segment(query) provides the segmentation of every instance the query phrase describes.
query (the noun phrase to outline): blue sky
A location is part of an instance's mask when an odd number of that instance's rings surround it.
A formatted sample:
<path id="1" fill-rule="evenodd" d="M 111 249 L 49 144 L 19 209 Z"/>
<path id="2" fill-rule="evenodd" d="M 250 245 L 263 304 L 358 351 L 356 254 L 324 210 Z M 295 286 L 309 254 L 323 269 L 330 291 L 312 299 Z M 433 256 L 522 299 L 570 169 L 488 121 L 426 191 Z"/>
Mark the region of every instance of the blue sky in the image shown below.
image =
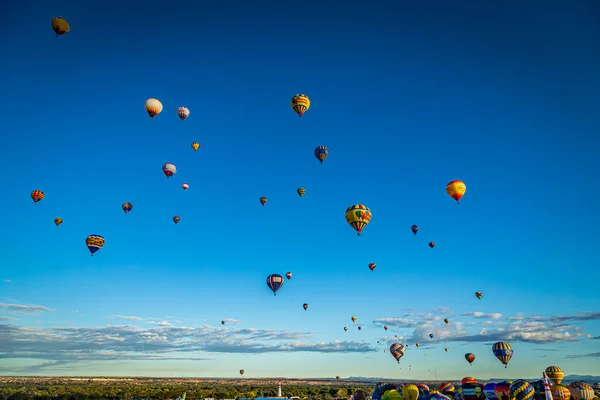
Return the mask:
<path id="1" fill-rule="evenodd" d="M 510 1 L 500 7 L 474 2 L 331 2 L 225 2 L 202 5 L 148 1 L 142 6 L 122 7 L 117 1 L 99 4 L 10 2 L 2 28 L 2 109 L 4 173 L 0 239 L 0 374 L 77 375 L 236 376 L 242 367 L 248 377 L 382 376 L 391 378 L 538 377 L 547 365 L 560 365 L 567 374 L 600 374 L 600 299 L 593 269 L 598 265 L 599 126 L 599 5 L 591 0 L 560 4 Z M 374 217 L 360 238 L 345 222 L 344 209 L 358 202 L 371 208 Z M 491 342 L 508 340 L 516 351 L 507 371 L 491 354 Z M 313 104 L 301 120 L 290 109 L 289 100 L 295 93 L 306 93 Z M 467 192 L 459 206 L 445 194 L 445 184 L 454 179 L 466 181 Z M 294 272 L 275 298 L 264 283 L 267 274 Z M 411 344 L 399 367 L 385 349 L 396 339 Z M 49 22 L 55 15 L 68 19 L 72 32 L 56 39 Z M 84 242 L 88 234 L 104 235 L 106 246 L 91 258 Z M 162 100 L 164 111 L 150 121 L 143 103 L 152 96 Z M 326 145 L 331 153 L 322 166 L 312 155 L 315 146 Z M 160 169 L 166 161 L 177 165 L 177 175 L 167 180 Z M 175 113 L 180 105 L 190 108 L 191 116 L 182 123 Z M 37 188 L 47 197 L 34 206 L 28 194 Z M 472 368 L 462 359 L 466 351 L 477 354 Z M 120 206 L 126 200 L 135 208 L 126 216 Z M 189 146 L 194 140 L 202 145 L 196 153 Z M 307 188 L 303 199 L 295 193 L 298 187 Z M 270 200 L 263 209 L 258 201 L 262 195 Z M 65 219 L 60 227 L 53 226 L 55 216 Z M 412 224 L 420 226 L 416 237 L 409 231 Z M 371 261 L 378 264 L 375 273 L 366 268 Z M 361 331 L 349 319 L 356 314 Z M 182 216 L 178 226 L 170 218 Z"/>

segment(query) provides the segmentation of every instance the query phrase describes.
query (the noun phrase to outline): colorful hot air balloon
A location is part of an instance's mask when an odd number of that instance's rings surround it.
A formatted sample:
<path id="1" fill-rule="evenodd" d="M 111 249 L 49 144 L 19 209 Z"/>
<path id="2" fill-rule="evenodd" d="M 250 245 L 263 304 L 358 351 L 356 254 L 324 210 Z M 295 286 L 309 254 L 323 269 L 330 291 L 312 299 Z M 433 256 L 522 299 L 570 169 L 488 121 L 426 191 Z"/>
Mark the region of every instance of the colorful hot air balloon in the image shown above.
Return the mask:
<path id="1" fill-rule="evenodd" d="M 344 327 L 344 331 L 348 332 L 346 331 L 348 331 L 348 327 Z"/>
<path id="2" fill-rule="evenodd" d="M 455 180 L 450 182 L 449 182 L 446 187 L 446 191 L 448 195 L 454 199 L 459 203 L 466 191 L 466 187 L 465 183 L 459 180 Z"/>
<path id="3" fill-rule="evenodd" d="M 153 98 L 150 98 L 146 101 L 145 106 L 146 111 L 149 115 L 151 119 L 155 118 L 154 117 L 162 112 L 163 106 L 161 102 L 157 99 Z"/>
<path id="4" fill-rule="evenodd" d="M 398 343 L 394 343 L 390 346 L 389 350 L 391 354 L 397 361 L 399 364 L 400 359 L 404 356 L 405 352 L 404 346 L 402 344 Z"/>
<path id="5" fill-rule="evenodd" d="M 352 316 L 351 319 L 353 323 L 355 323 L 357 319 L 357 317 L 356 316 Z"/>
<path id="6" fill-rule="evenodd" d="M 63 223 L 63 219 L 61 218 L 56 218 L 55 217 L 54 222 L 57 227 Z"/>
<path id="7" fill-rule="evenodd" d="M 267 202 L 268 200 L 266 196 L 265 198 L 264 196 L 259 199 L 259 200 L 263 207 Z"/>
<path id="8" fill-rule="evenodd" d="M 450 397 L 447 396 L 443 394 L 437 393 L 435 393 L 430 396 L 430 400 L 451 400 Z"/>
<path id="9" fill-rule="evenodd" d="M 374 271 L 376 268 L 376 264 L 374 263 L 370 263 L 369 262 L 368 267 L 371 271 Z"/>
<path id="10" fill-rule="evenodd" d="M 389 328 L 386 324 L 384 327 L 384 331 L 385 329 L 387 331 Z"/>
<path id="11" fill-rule="evenodd" d="M 442 394 L 445 394 L 449 392 L 454 392 L 455 390 L 455 389 L 454 385 L 450 382 L 442 382 L 444 383 L 440 384 L 439 389 Z"/>
<path id="12" fill-rule="evenodd" d="M 402 389 L 402 394 L 405 400 L 417 400 L 419 395 L 419 390 L 417 386 L 413 384 L 406 384 Z"/>
<path id="13" fill-rule="evenodd" d="M 496 396 L 499 400 L 511 400 L 510 386 L 510 382 L 508 381 L 503 381 L 498 383 L 497 383 L 494 389 Z"/>
<path id="14" fill-rule="evenodd" d="M 192 149 L 195 151 L 196 151 L 200 148 L 200 144 L 197 142 L 193 142 L 191 145 Z"/>
<path id="15" fill-rule="evenodd" d="M 429 242 L 429 244 L 428 244 L 430 248 L 434 248 L 435 246 L 435 242 Z"/>
<path id="16" fill-rule="evenodd" d="M 568 387 L 565 386 L 560 384 L 554 384 L 550 386 L 550 390 L 552 394 L 553 399 L 556 400 L 570 400 L 571 396 L 571 393 Z"/>
<path id="17" fill-rule="evenodd" d="M 39 190 L 33 190 L 30 195 L 34 203 L 35 204 L 43 199 L 44 199 L 45 195 L 43 191 Z"/>
<path id="18" fill-rule="evenodd" d="M 315 157 L 320 161 L 321 165 L 326 158 L 327 158 L 328 154 L 328 148 L 324 146 L 317 146 L 314 151 L 314 153 Z"/>
<path id="19" fill-rule="evenodd" d="M 54 17 L 56 18 L 52 19 L 51 24 L 53 30 L 56 34 L 56 36 L 63 35 L 69 32 L 70 30 L 70 25 L 64 18 L 58 17 Z"/>
<path id="20" fill-rule="evenodd" d="M 163 172 L 167 178 L 169 178 L 175 174 L 176 174 L 177 170 L 175 165 L 171 163 L 165 163 L 162 168 Z"/>
<path id="21" fill-rule="evenodd" d="M 483 388 L 483 391 L 487 399 L 488 400 L 497 400 L 497 395 L 496 397 L 495 391 L 496 383 L 490 382 L 486 384 L 485 384 Z"/>
<path id="22" fill-rule="evenodd" d="M 310 101 L 308 97 L 304 94 L 296 94 L 291 100 L 291 107 L 298 115 L 300 117 L 309 109 L 310 105 Z"/>
<path id="23" fill-rule="evenodd" d="M 102 236 L 93 234 L 94 235 L 89 235 L 86 239 L 86 245 L 88 248 L 93 257 L 94 253 L 101 249 L 104 245 L 105 244 L 105 240 Z"/>
<path id="24" fill-rule="evenodd" d="M 444 319 L 445 324 L 449 324 L 450 320 L 447 318 Z"/>
<path id="25" fill-rule="evenodd" d="M 481 299 L 483 295 L 483 294 L 482 292 L 476 292 L 475 295 L 478 299 Z"/>
<path id="26" fill-rule="evenodd" d="M 470 384 L 477 384 L 478 382 L 476 378 L 472 377 L 464 377 L 461 381 L 461 385 Z"/>
<path id="27" fill-rule="evenodd" d="M 416 235 L 418 231 L 418 226 L 416 225 L 412 225 L 411 230 L 412 231 L 414 235 Z"/>
<path id="28" fill-rule="evenodd" d="M 529 400 L 533 399 L 535 392 L 534 388 L 528 381 L 522 380 L 517 380 L 511 384 L 510 388 L 510 392 L 512 399 L 517 400 Z"/>
<path id="29" fill-rule="evenodd" d="M 308 303 L 304 303 L 303 306 L 304 310 L 306 311 L 308 307 Z"/>
<path id="30" fill-rule="evenodd" d="M 133 207 L 133 205 L 129 202 L 125 202 L 122 204 L 122 208 L 125 214 L 131 211 Z"/>
<path id="31" fill-rule="evenodd" d="M 277 274 L 272 274 L 267 277 L 266 282 L 268 287 L 273 291 L 273 292 L 275 296 L 277 292 L 283 285 L 284 281 L 283 277 Z"/>
<path id="32" fill-rule="evenodd" d="M 242 375 L 246 372 L 245 371 L 244 369 L 240 369 L 239 373 L 241 374 L 239 375 Z"/>
<path id="33" fill-rule="evenodd" d="M 179 108 L 177 112 L 178 115 L 182 121 L 189 117 L 190 113 L 189 109 L 183 106 Z"/>
<path id="34" fill-rule="evenodd" d="M 177 224 L 180 222 L 181 218 L 178 216 L 174 216 L 173 219 L 174 223 Z"/>
<path id="35" fill-rule="evenodd" d="M 564 373 L 560 367 L 556 366 L 550 366 L 546 368 L 545 372 L 548 378 L 555 384 L 561 384 L 565 374 Z"/>
<path id="36" fill-rule="evenodd" d="M 570 392 L 574 400 L 592 400 L 595 396 L 594 390 L 591 386 L 584 382 L 580 381 L 570 383 L 569 388 Z"/>
<path id="37" fill-rule="evenodd" d="M 306 190 L 303 188 L 299 188 L 298 187 L 297 192 L 300 197 L 302 197 L 306 194 Z"/>
<path id="38" fill-rule="evenodd" d="M 286 277 L 288 280 L 292 278 L 292 274 L 291 272 L 287 272 L 286 275 Z"/>
<path id="39" fill-rule="evenodd" d="M 464 357 L 465 357 L 466 361 L 468 361 L 471 366 L 472 364 L 475 359 L 475 355 L 472 353 L 466 353 Z"/>
<path id="40" fill-rule="evenodd" d="M 418 387 L 420 395 L 427 392 L 428 394 L 430 391 L 430 389 L 428 385 L 424 383 L 417 383 L 416 386 Z"/>
<path id="41" fill-rule="evenodd" d="M 360 204 L 356 204 L 347 208 L 345 215 L 346 220 L 357 232 L 358 236 L 360 236 L 362 231 L 368 224 L 372 218 L 372 214 L 369 208 L 365 206 Z"/>
<path id="42" fill-rule="evenodd" d="M 494 355 L 499 361 L 507 367 L 508 362 L 509 362 L 513 355 L 513 350 L 510 344 L 505 342 L 497 342 L 492 346 L 492 350 Z"/>
<path id="43" fill-rule="evenodd" d="M 183 182 L 182 187 L 184 191 L 188 189 L 189 188 L 189 184 L 188 183 L 184 183 Z"/>

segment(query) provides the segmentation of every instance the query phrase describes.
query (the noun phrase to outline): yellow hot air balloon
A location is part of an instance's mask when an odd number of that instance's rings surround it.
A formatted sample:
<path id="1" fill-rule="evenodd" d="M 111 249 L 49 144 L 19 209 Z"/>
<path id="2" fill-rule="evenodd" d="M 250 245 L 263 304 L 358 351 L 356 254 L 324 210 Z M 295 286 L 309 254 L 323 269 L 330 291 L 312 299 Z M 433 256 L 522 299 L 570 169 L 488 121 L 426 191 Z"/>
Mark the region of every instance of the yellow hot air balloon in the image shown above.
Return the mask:
<path id="1" fill-rule="evenodd" d="M 420 394 L 419 389 L 416 385 L 412 384 L 406 384 L 402 389 L 402 394 L 405 400 L 417 400 Z"/>
<path id="2" fill-rule="evenodd" d="M 351 319 L 353 323 L 355 323 L 357 319 L 357 317 L 356 316 L 352 316 Z"/>
<path id="3" fill-rule="evenodd" d="M 197 151 L 199 149 L 200 145 L 199 143 L 195 142 L 194 141 L 191 145 L 192 149 L 195 151 Z"/>
<path id="4" fill-rule="evenodd" d="M 358 236 L 361 236 L 361 231 L 365 228 L 372 218 L 372 214 L 369 208 L 361 204 L 357 204 L 352 206 L 348 207 L 345 213 L 345 217 L 347 221 L 357 232 Z"/>
<path id="5" fill-rule="evenodd" d="M 309 109 L 310 105 L 310 101 L 308 97 L 304 94 L 296 94 L 291 100 L 291 107 L 299 116 L 300 117 Z"/>
<path id="6" fill-rule="evenodd" d="M 459 180 L 456 180 L 449 182 L 446 187 L 446 191 L 448 195 L 454 199 L 459 203 L 461 199 L 466 192 L 466 186 L 464 182 Z"/>
<path id="7" fill-rule="evenodd" d="M 55 17 L 51 22 L 52 28 L 56 34 L 57 37 L 64 34 L 68 33 L 70 30 L 70 24 L 64 19 L 60 17 Z"/>
<path id="8" fill-rule="evenodd" d="M 560 367 L 556 366 L 550 366 L 546 368 L 545 372 L 548 378 L 555 384 L 560 385 L 565 375 L 563 371 Z"/>
<path id="9" fill-rule="evenodd" d="M 145 104 L 145 108 L 150 117 L 150 119 L 152 119 L 157 115 L 161 113 L 163 109 L 163 106 L 161 102 L 157 99 L 153 98 L 149 98 L 146 102 Z"/>
<path id="10" fill-rule="evenodd" d="M 570 400 L 571 396 L 571 391 L 570 393 L 569 388 L 560 384 L 554 384 L 550 386 L 550 390 L 552 394 L 553 399 L 558 400 Z"/>

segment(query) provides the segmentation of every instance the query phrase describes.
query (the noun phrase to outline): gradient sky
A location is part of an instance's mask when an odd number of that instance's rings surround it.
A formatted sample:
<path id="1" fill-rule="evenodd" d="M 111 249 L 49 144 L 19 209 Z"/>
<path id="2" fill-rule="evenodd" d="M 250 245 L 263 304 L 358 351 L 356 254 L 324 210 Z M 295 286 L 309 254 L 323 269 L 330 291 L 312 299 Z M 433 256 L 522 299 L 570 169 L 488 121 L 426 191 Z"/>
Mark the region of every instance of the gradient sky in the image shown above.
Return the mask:
<path id="1" fill-rule="evenodd" d="M 567 2 L 390 1 L 223 2 L 210 3 L 147 1 L 124 7 L 123 2 L 15 1 L 2 3 L 0 80 L 4 172 L 0 202 L 0 374 L 79 375 L 236 376 L 242 367 L 248 377 L 290 377 L 377 376 L 393 378 L 538 377 L 547 365 L 560 365 L 567 374 L 600 374 L 600 299 L 596 271 L 598 264 L 600 110 L 600 3 L 590 0 Z M 346 223 L 343 211 L 357 202 L 372 208 L 373 219 L 360 238 Z M 508 340 L 516 351 L 507 371 L 491 354 L 492 342 Z M 465 180 L 468 190 L 459 206 L 445 194 L 445 184 L 453 179 Z M 313 105 L 301 120 L 288 106 L 291 96 L 306 92 Z M 265 284 L 267 274 L 294 273 L 275 298 Z M 87 234 L 103 234 L 107 244 L 92 259 L 84 243 Z M 399 367 L 385 349 L 395 340 L 411 344 Z M 57 15 L 71 22 L 71 33 L 56 38 L 49 23 Z M 162 100 L 164 112 L 150 121 L 143 104 L 150 96 Z M 312 155 L 316 145 L 327 145 L 331 153 L 322 166 Z M 178 173 L 168 181 L 160 170 L 165 161 L 177 164 Z M 47 197 L 35 206 L 28 195 L 37 188 Z M 182 104 L 192 111 L 183 123 L 175 112 Z M 467 351 L 477 354 L 472 367 L 462 358 Z M 128 200 L 135 208 L 126 216 L 120 206 Z M 258 197 L 267 195 L 269 203 L 261 208 Z M 189 146 L 194 140 L 202 145 L 196 153 Z M 56 216 L 65 220 L 58 229 L 52 221 Z M 420 227 L 416 238 L 409 229 L 413 223 Z M 306 187 L 307 194 L 299 199 L 297 187 Z M 375 273 L 366 268 L 370 261 L 378 264 Z M 474 297 L 476 289 L 485 292 L 482 301 Z"/>

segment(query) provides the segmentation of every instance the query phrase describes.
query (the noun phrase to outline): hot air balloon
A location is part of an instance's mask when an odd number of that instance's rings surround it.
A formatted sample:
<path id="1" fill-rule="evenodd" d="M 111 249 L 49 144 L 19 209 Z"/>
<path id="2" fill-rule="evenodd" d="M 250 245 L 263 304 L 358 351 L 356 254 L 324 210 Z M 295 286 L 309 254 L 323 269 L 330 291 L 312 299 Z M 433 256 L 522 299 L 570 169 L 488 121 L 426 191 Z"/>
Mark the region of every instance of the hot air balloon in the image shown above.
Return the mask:
<path id="1" fill-rule="evenodd" d="M 448 352 L 448 348 L 446 346 L 445 351 L 446 352 Z"/>
<path id="2" fill-rule="evenodd" d="M 363 328 L 360 326 L 358 326 L 358 330 L 361 330 Z"/>
<path id="3" fill-rule="evenodd" d="M 308 307 L 308 303 L 304 303 L 303 306 L 304 310 L 306 311 Z"/>
<path id="4" fill-rule="evenodd" d="M 199 149 L 200 145 L 198 142 L 193 142 L 191 145 L 192 149 L 195 151 L 197 151 Z"/>
<path id="5" fill-rule="evenodd" d="M 70 25 L 64 18 L 58 17 L 54 17 L 56 18 L 52 19 L 51 24 L 53 30 L 56 34 L 57 37 L 61 35 L 63 35 L 69 32 L 70 30 Z"/>
<path id="6" fill-rule="evenodd" d="M 190 113 L 189 109 L 183 106 L 179 108 L 177 112 L 178 115 L 182 121 L 189 117 Z"/>
<path id="7" fill-rule="evenodd" d="M 441 384 L 440 383 L 439 389 L 442 394 L 446 394 L 448 392 L 454 392 L 455 390 L 455 389 L 454 385 L 450 382 L 445 382 Z"/>
<path id="8" fill-rule="evenodd" d="M 461 385 L 470 384 L 477 384 L 478 382 L 476 378 L 472 377 L 464 377 L 461 381 Z"/>
<path id="9" fill-rule="evenodd" d="M 414 235 L 416 235 L 418 231 L 418 226 L 416 225 L 412 225 L 411 230 L 412 231 Z"/>
<path id="10" fill-rule="evenodd" d="M 340 376 L 336 376 L 336 380 L 339 381 L 340 380 Z"/>
<path id="11" fill-rule="evenodd" d="M 326 158 L 327 158 L 328 154 L 328 148 L 325 146 L 317 146 L 314 151 L 314 153 L 315 157 L 320 161 L 321 165 Z"/>
<path id="12" fill-rule="evenodd" d="M 424 383 L 417 383 L 416 386 L 418 387 L 420 395 L 426 392 L 430 392 L 430 389 L 428 385 Z"/>
<path id="13" fill-rule="evenodd" d="M 288 280 L 292 278 L 292 274 L 291 272 L 287 272 L 286 275 L 286 277 Z"/>
<path id="14" fill-rule="evenodd" d="M 490 382 L 486 384 L 485 384 L 483 388 L 483 391 L 487 399 L 488 400 L 497 400 L 497 395 L 496 397 L 495 391 L 496 383 Z"/>
<path id="15" fill-rule="evenodd" d="M 380 399 L 383 400 L 404 400 L 402 396 L 397 389 L 388 389 L 382 394 Z M 375 397 L 372 398 L 375 399 Z"/>
<path id="16" fill-rule="evenodd" d="M 481 299 L 483 295 L 483 294 L 482 292 L 476 292 L 475 295 L 478 299 Z"/>
<path id="17" fill-rule="evenodd" d="M 445 318 L 444 321 L 447 325 L 450 321 L 448 318 Z"/>
<path id="18" fill-rule="evenodd" d="M 302 197 L 306 194 L 306 190 L 303 188 L 299 188 L 298 187 L 297 192 L 300 197 Z"/>
<path id="19" fill-rule="evenodd" d="M 503 382 L 496 383 L 496 385 L 494 389 L 496 396 L 499 400 L 511 400 L 510 386 L 510 382 L 508 381 L 501 381 Z"/>
<path id="20" fill-rule="evenodd" d="M 553 399 L 556 400 L 570 400 L 571 396 L 571 393 L 568 387 L 565 386 L 560 384 L 554 384 L 550 386 L 550 390 L 552 394 Z"/>
<path id="21" fill-rule="evenodd" d="M 242 375 L 246 372 L 245 371 L 244 369 L 240 369 L 239 373 L 241 374 L 239 375 Z"/>
<path id="22" fill-rule="evenodd" d="M 189 184 L 188 183 L 184 183 L 183 182 L 182 187 L 184 191 L 188 189 L 189 188 Z"/>
<path id="23" fill-rule="evenodd" d="M 416 347 L 420 347 L 420 343 L 416 343 L 415 345 Z"/>
<path id="24" fill-rule="evenodd" d="M 466 187 L 465 183 L 459 180 L 455 180 L 450 182 L 449 182 L 446 187 L 446 191 L 448 195 L 454 199 L 459 203 L 466 191 Z"/>
<path id="25" fill-rule="evenodd" d="M 351 319 L 353 323 L 355 323 L 357 319 L 357 317 L 356 316 L 352 316 Z"/>
<path id="26" fill-rule="evenodd" d="M 173 219 L 174 223 L 177 224 L 180 222 L 181 218 L 178 216 L 174 216 Z"/>
<path id="27" fill-rule="evenodd" d="M 472 364 L 475 359 L 475 355 L 472 353 L 466 353 L 464 357 L 465 357 L 466 361 L 468 361 L 471 366 Z"/>
<path id="28" fill-rule="evenodd" d="M 225 323 L 224 319 L 223 321 L 222 319 L 221 324 L 224 325 Z"/>
<path id="29" fill-rule="evenodd" d="M 131 211 L 133 207 L 133 205 L 129 202 L 125 202 L 122 204 L 122 208 L 125 214 Z"/>
<path id="30" fill-rule="evenodd" d="M 432 340 L 434 336 L 433 334 L 429 334 L 429 336 Z"/>
<path id="31" fill-rule="evenodd" d="M 162 168 L 163 172 L 167 178 L 169 178 L 175 174 L 176 174 L 177 170 L 175 165 L 171 163 L 165 163 Z"/>
<path id="32" fill-rule="evenodd" d="M 419 395 L 419 390 L 417 386 L 413 384 L 406 384 L 402 389 L 402 394 L 405 400 L 417 400 L 417 399 Z"/>
<path id="33" fill-rule="evenodd" d="M 102 236 L 93 234 L 89 235 L 86 239 L 86 245 L 88 248 L 93 257 L 94 253 L 101 249 L 104 245 L 105 244 L 105 240 Z"/>
<path id="34" fill-rule="evenodd" d="M 569 388 L 570 392 L 574 400 L 592 400 L 595 396 L 594 390 L 591 386 L 584 382 L 580 381 L 570 383 Z"/>
<path id="35" fill-rule="evenodd" d="M 386 330 L 387 331 L 389 327 L 386 325 L 384 326 L 384 330 Z"/>
<path id="36" fill-rule="evenodd" d="M 146 101 L 145 106 L 146 111 L 149 115 L 151 119 L 155 118 L 154 117 L 162 112 L 163 106 L 161 102 L 157 99 L 153 98 L 150 98 Z"/>
<path id="37" fill-rule="evenodd" d="M 398 343 L 393 343 L 390 347 L 389 349 L 391 354 L 397 361 L 399 364 L 400 359 L 404 356 L 405 352 L 404 346 L 402 344 Z"/>
<path id="38" fill-rule="evenodd" d="M 437 393 L 435 393 L 430 396 L 430 400 L 451 400 L 450 397 L 447 396 L 443 394 Z"/>
<path id="39" fill-rule="evenodd" d="M 268 200 L 266 196 L 265 198 L 264 196 L 259 199 L 259 200 L 263 207 L 267 202 Z"/>
<path id="40" fill-rule="evenodd" d="M 30 195 L 34 203 L 35 204 L 43 199 L 44 199 L 45 195 L 43 191 L 39 190 L 33 190 Z"/>
<path id="41" fill-rule="evenodd" d="M 565 374 L 564 373 L 560 367 L 556 366 L 550 366 L 546 368 L 545 372 L 547 376 L 553 383 L 557 384 L 561 384 Z"/>
<path id="42" fill-rule="evenodd" d="M 428 244 L 430 248 L 434 248 L 435 246 L 435 242 L 429 242 L 429 244 Z"/>
<path id="43" fill-rule="evenodd" d="M 308 97 L 304 94 L 296 94 L 291 100 L 291 107 L 298 115 L 300 117 L 309 109 L 310 105 L 310 101 Z"/>
<path id="44" fill-rule="evenodd" d="M 376 268 L 376 264 L 374 263 L 370 263 L 369 262 L 368 267 L 371 271 L 374 271 Z"/>
<path id="45" fill-rule="evenodd" d="M 529 400 L 533 399 L 535 392 L 534 387 L 527 381 L 521 379 L 512 383 L 510 387 L 510 391 L 512 399 L 517 400 Z"/>
<path id="46" fill-rule="evenodd" d="M 466 400 L 479 400 L 485 398 L 483 391 L 483 385 L 476 383 L 466 383 L 462 385 L 462 397 Z"/>
<path id="47" fill-rule="evenodd" d="M 492 351 L 494 355 L 499 361 L 507 367 L 508 362 L 509 362 L 513 355 L 513 350 L 510 344 L 505 342 L 496 342 L 492 347 Z"/>
<path id="48" fill-rule="evenodd" d="M 268 287 L 273 291 L 274 295 L 275 296 L 277 292 L 283 285 L 284 281 L 283 277 L 277 274 L 272 274 L 267 277 L 266 282 Z"/>
<path id="49" fill-rule="evenodd" d="M 347 208 L 345 215 L 346 220 L 357 232 L 358 236 L 360 236 L 362 231 L 368 224 L 372 218 L 372 214 L 369 208 L 365 206 L 360 204 L 356 204 Z"/>
<path id="50" fill-rule="evenodd" d="M 344 327 L 344 331 L 346 331 L 347 333 L 348 329 L 347 327 L 346 327 Z"/>
<path id="51" fill-rule="evenodd" d="M 56 218 L 55 217 L 54 222 L 57 227 L 63 223 L 63 219 L 61 218 Z"/>

